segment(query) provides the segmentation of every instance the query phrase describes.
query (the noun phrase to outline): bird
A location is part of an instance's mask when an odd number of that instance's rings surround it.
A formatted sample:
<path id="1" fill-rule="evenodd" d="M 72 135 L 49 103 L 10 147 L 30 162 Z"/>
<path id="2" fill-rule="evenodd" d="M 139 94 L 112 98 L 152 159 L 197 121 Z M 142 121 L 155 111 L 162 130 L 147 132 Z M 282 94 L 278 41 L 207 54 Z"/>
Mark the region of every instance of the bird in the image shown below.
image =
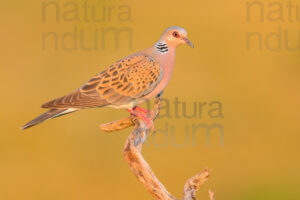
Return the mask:
<path id="1" fill-rule="evenodd" d="M 57 98 L 46 103 L 40 107 L 48 109 L 46 112 L 21 127 L 23 130 L 44 122 L 45 120 L 54 118 L 87 108 L 110 107 L 118 109 L 126 109 L 133 116 L 139 117 L 150 126 L 146 113 L 151 112 L 137 106 L 152 99 L 161 94 L 168 84 L 174 67 L 176 47 L 182 44 L 186 44 L 193 48 L 193 44 L 187 37 L 187 31 L 183 28 L 177 26 L 173 26 L 168 28 L 164 31 L 159 39 L 153 46 L 123 58 L 111 65 L 103 71 L 93 77 L 86 83 L 70 94 Z"/>

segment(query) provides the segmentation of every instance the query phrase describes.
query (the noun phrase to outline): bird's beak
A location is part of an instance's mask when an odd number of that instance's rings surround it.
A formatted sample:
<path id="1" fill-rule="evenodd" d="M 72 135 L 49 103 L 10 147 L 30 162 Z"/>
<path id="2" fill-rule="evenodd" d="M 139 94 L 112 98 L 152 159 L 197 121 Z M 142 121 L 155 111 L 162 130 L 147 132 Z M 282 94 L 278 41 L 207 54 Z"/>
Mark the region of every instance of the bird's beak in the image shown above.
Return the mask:
<path id="1" fill-rule="evenodd" d="M 188 39 L 186 38 L 182 38 L 185 42 L 187 44 L 191 47 L 194 48 L 194 44 Z"/>

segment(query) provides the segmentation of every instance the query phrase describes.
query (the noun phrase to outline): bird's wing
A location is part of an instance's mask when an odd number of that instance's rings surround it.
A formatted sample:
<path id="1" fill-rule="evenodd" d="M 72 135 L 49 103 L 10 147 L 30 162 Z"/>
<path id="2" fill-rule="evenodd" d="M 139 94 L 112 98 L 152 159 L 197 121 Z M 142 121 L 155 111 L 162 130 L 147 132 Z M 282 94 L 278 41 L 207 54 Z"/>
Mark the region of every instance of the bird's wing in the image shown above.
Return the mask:
<path id="1" fill-rule="evenodd" d="M 158 84 L 161 80 L 163 75 L 163 69 L 159 63 L 151 57 L 147 55 L 133 55 L 120 60 L 106 69 L 105 71 L 95 76 L 80 88 L 74 92 L 61 98 L 55 99 L 41 106 L 44 108 L 78 108 L 97 107 L 109 105 L 124 105 L 143 97 L 150 93 Z"/>

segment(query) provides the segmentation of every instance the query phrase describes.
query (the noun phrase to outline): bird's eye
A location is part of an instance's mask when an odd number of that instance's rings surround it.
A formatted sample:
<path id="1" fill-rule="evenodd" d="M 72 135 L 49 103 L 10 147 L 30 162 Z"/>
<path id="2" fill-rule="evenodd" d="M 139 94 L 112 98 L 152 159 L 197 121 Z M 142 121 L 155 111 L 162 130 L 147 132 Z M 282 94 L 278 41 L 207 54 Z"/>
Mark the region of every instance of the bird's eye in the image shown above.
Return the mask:
<path id="1" fill-rule="evenodd" d="M 175 31 L 174 33 L 173 31 L 173 35 L 175 38 L 179 38 L 179 33 Z"/>

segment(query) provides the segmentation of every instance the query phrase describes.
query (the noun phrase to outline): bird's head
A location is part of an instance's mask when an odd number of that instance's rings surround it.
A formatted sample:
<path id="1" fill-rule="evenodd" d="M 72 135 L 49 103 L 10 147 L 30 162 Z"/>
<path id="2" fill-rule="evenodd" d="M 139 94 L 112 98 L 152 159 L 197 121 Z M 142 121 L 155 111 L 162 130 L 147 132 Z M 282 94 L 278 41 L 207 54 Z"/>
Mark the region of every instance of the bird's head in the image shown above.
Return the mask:
<path id="1" fill-rule="evenodd" d="M 162 35 L 159 41 L 164 42 L 168 44 L 168 46 L 176 47 L 179 45 L 183 44 L 187 44 L 191 47 L 194 48 L 194 46 L 192 42 L 187 38 L 187 34 L 186 30 L 180 27 L 174 26 L 166 29 Z"/>

